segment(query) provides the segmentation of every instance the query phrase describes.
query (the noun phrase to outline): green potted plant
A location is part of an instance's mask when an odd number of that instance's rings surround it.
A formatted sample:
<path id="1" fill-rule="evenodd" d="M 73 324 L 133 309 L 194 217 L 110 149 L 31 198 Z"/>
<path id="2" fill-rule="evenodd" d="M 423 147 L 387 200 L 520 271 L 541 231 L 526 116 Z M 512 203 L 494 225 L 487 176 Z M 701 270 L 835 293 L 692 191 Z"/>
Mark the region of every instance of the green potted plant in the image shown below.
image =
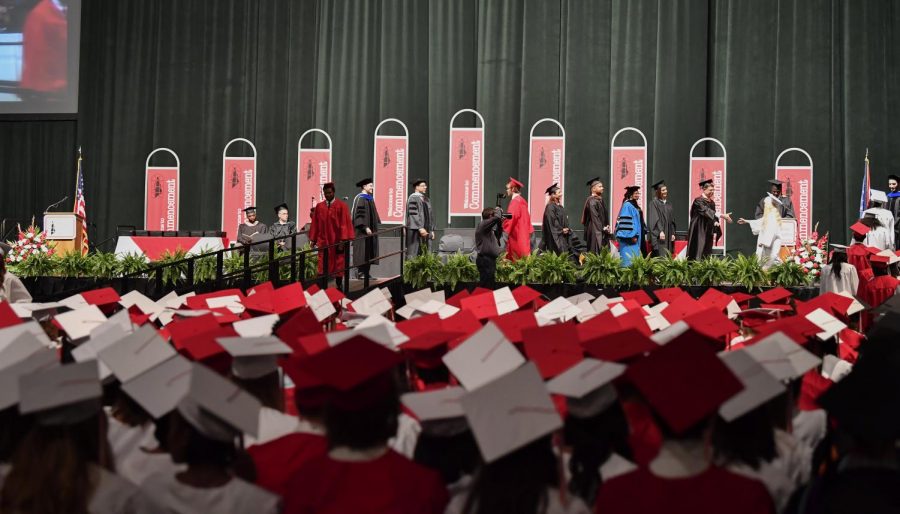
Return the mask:
<path id="1" fill-rule="evenodd" d="M 749 291 L 762 289 L 761 287 L 768 284 L 768 276 L 757 256 L 753 254 L 749 256 L 740 254 L 730 262 L 729 271 L 731 282 L 735 285 L 743 286 Z"/>
<path id="2" fill-rule="evenodd" d="M 449 286 L 450 290 L 454 290 L 459 282 L 474 282 L 479 279 L 479 275 L 477 267 L 467 255 L 458 252 L 448 257 L 447 261 L 442 267 L 442 276 L 441 283 Z"/>
<path id="3" fill-rule="evenodd" d="M 808 286 L 812 281 L 813 277 L 806 268 L 792 260 L 776 264 L 772 266 L 767 270 L 770 283 L 774 286 L 781 286 L 786 288 Z"/>
<path id="4" fill-rule="evenodd" d="M 581 278 L 585 283 L 597 286 L 617 286 L 621 280 L 623 270 L 620 259 L 611 255 L 608 250 L 604 249 L 601 253 L 585 253 L 581 268 Z"/>
<path id="5" fill-rule="evenodd" d="M 676 287 L 684 285 L 689 285 L 691 280 L 690 267 L 690 262 L 685 259 L 677 259 L 671 256 L 656 258 L 652 263 L 652 273 L 660 287 Z"/>
<path id="6" fill-rule="evenodd" d="M 695 261 L 690 261 L 690 278 L 689 283 L 700 286 L 706 286 L 715 287 L 729 281 L 730 276 L 731 258 L 721 258 L 714 256 L 708 256 L 703 259 Z"/>
<path id="7" fill-rule="evenodd" d="M 656 258 L 651 257 L 637 256 L 632 259 L 630 265 L 623 268 L 622 279 L 621 285 L 628 288 L 642 288 L 651 285 L 654 281 L 654 268 L 656 264 Z"/>
<path id="8" fill-rule="evenodd" d="M 571 284 L 576 282 L 577 278 L 577 270 L 568 253 L 557 254 L 552 252 L 544 252 L 535 256 L 530 271 L 529 282 L 540 284 Z"/>
<path id="9" fill-rule="evenodd" d="M 442 277 L 442 268 L 443 264 L 438 256 L 430 251 L 418 256 L 405 261 L 403 269 L 403 281 L 415 289 L 420 289 L 432 284 L 436 286 L 440 285 Z"/>

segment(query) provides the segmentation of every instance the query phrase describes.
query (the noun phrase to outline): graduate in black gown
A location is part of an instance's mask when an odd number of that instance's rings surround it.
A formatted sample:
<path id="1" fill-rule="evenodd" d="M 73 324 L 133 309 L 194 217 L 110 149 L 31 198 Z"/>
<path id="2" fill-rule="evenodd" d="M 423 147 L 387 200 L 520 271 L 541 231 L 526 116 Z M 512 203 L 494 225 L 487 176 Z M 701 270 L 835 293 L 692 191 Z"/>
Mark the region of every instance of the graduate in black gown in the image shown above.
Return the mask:
<path id="1" fill-rule="evenodd" d="M 274 208 L 276 213 L 277 219 L 269 228 L 269 232 L 276 239 L 280 237 L 287 236 L 295 232 L 295 222 L 289 220 L 289 210 L 286 203 L 282 203 Z M 289 239 L 279 239 L 276 243 L 279 248 L 284 248 L 288 247 Z"/>
<path id="2" fill-rule="evenodd" d="M 542 250 L 560 254 L 567 252 L 571 253 L 570 237 L 571 233 L 569 226 L 568 216 L 564 208 L 561 204 L 562 192 L 556 183 L 548 187 L 545 191 L 549 198 L 543 215 L 542 228 Z"/>
<path id="3" fill-rule="evenodd" d="M 700 260 L 711 254 L 715 242 L 720 238 L 722 234 L 719 217 L 716 212 L 716 206 L 713 200 L 714 188 L 712 178 L 699 183 L 701 190 L 701 195 L 694 199 L 691 208 L 688 236 L 687 259 L 692 260 Z M 730 213 L 721 214 L 721 218 L 731 223 Z"/>
<path id="4" fill-rule="evenodd" d="M 604 186 L 598 176 L 586 182 L 592 194 L 587 198 L 583 210 L 581 222 L 584 227 L 584 235 L 587 251 L 594 253 L 600 253 L 603 248 L 611 248 L 609 244 L 611 232 L 608 209 L 603 199 Z"/>
<path id="5" fill-rule="evenodd" d="M 674 254 L 674 247 L 676 226 L 674 208 L 668 200 L 668 189 L 664 181 L 659 181 L 652 186 L 655 192 L 655 196 L 649 206 L 647 215 L 648 219 L 647 223 L 652 252 L 652 256 L 665 256 Z"/>
<path id="6" fill-rule="evenodd" d="M 354 266 L 358 266 L 357 273 L 360 278 L 369 275 L 370 264 L 363 264 L 378 255 L 378 236 L 373 234 L 377 232 L 380 220 L 373 197 L 374 185 L 372 178 L 365 178 L 355 184 L 362 190 L 354 197 L 351 212 L 356 237 L 352 245 L 352 261 Z M 372 237 L 362 237 L 370 234 Z"/>

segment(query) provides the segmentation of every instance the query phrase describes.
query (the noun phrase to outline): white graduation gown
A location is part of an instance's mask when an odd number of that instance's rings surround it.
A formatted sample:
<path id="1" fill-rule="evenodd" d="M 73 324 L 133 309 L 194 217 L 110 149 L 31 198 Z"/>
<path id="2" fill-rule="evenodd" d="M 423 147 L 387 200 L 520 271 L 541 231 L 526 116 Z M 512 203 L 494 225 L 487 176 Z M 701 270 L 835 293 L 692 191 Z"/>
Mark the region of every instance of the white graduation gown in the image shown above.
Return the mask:
<path id="1" fill-rule="evenodd" d="M 211 488 L 198 488 L 179 482 L 173 474 L 156 473 L 147 478 L 142 487 L 145 492 L 159 502 L 164 508 L 165 512 L 181 514 L 243 514 L 247 513 L 262 514 L 278 514 L 281 509 L 281 497 L 234 476 L 223 486 Z"/>
<path id="2" fill-rule="evenodd" d="M 108 416 L 108 438 L 113 455 L 117 473 L 139 487 L 149 475 L 158 472 L 173 473 L 182 470 L 185 466 L 175 464 L 168 453 L 152 453 L 159 445 L 154 433 L 154 423 L 148 423 L 142 426 L 134 427 L 123 424 L 112 416 Z"/>
<path id="3" fill-rule="evenodd" d="M 419 422 L 405 413 L 401 413 L 398 418 L 398 427 L 396 436 L 388 441 L 388 446 L 395 451 L 405 456 L 412 460 L 419 435 L 421 432 L 421 426 Z"/>
<path id="4" fill-rule="evenodd" d="M 881 208 L 869 208 L 864 211 L 864 214 L 873 214 L 882 226 L 871 231 L 867 235 L 867 241 L 870 236 L 874 243 L 884 244 L 884 246 L 878 246 L 881 250 L 888 249 L 894 250 L 895 236 L 894 230 L 895 222 L 892 212 L 887 209 Z M 869 246 L 876 246 L 873 243 Z"/>
<path id="5" fill-rule="evenodd" d="M 857 270 L 854 265 L 844 262 L 841 266 L 841 271 L 836 278 L 832 272 L 833 266 L 830 264 L 823 266 L 820 276 L 820 295 L 829 292 L 839 293 L 844 292 L 853 295 L 857 294 L 859 282 Z"/>
<path id="6" fill-rule="evenodd" d="M 770 195 L 764 198 L 764 212 L 761 218 L 754 220 L 747 220 L 753 234 L 757 236 L 757 243 L 756 254 L 760 261 L 767 266 L 779 262 L 779 257 L 778 255 L 783 244 L 780 234 L 781 228 L 781 221 L 780 210 L 774 203 L 773 197 Z"/>
<path id="7" fill-rule="evenodd" d="M 298 431 L 299 420 L 296 416 L 290 415 L 269 407 L 262 407 L 259 412 L 258 423 L 259 430 L 258 439 L 248 434 L 244 434 L 244 443 L 245 447 L 262 444 L 279 438 L 285 435 Z"/>

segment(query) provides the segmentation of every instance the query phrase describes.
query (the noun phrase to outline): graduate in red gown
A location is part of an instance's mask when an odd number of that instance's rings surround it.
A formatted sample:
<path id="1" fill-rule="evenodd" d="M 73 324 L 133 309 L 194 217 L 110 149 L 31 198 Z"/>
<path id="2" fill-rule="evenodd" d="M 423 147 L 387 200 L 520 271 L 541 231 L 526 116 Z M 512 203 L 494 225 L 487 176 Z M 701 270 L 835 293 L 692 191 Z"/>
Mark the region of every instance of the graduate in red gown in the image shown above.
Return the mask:
<path id="1" fill-rule="evenodd" d="M 324 202 L 320 202 L 314 207 L 309 234 L 309 238 L 311 242 L 320 248 L 342 241 L 348 241 L 354 239 L 354 230 L 347 205 L 335 196 L 335 183 L 328 183 L 323 186 Z M 343 277 L 343 270 L 345 266 L 344 252 L 342 246 L 328 248 L 328 269 L 330 274 L 338 279 Z M 319 274 L 323 274 L 323 260 L 320 255 L 318 270 Z"/>
<path id="2" fill-rule="evenodd" d="M 514 261 L 531 253 L 531 235 L 534 231 L 531 221 L 527 203 L 520 193 L 524 184 L 511 177 L 506 186 L 506 194 L 510 199 L 508 213 L 512 217 L 503 221 L 503 230 L 508 234 L 507 249 L 506 255 L 509 260 Z"/>
<path id="3" fill-rule="evenodd" d="M 873 255 L 871 261 L 874 277 L 867 284 L 861 295 L 861 299 L 872 308 L 878 307 L 897 292 L 900 282 L 889 273 L 891 261 L 896 261 L 896 257 L 892 259 L 886 256 L 878 255 Z"/>
<path id="4" fill-rule="evenodd" d="M 399 354 L 363 337 L 358 336 L 315 355 L 305 361 L 303 367 L 335 390 L 325 407 L 324 421 L 329 450 L 327 454 L 309 460 L 295 472 L 288 483 L 284 500 L 284 514 L 442 514 L 449 500 L 449 493 L 438 472 L 417 464 L 391 449 L 387 442 L 396 432 L 400 409 L 395 373 L 404 358 Z"/>
<path id="5" fill-rule="evenodd" d="M 872 269 L 868 259 L 871 254 L 864 243 L 866 235 L 871 229 L 859 221 L 850 227 L 853 235 L 853 243 L 847 248 L 848 262 L 856 267 L 858 274 L 865 270 Z M 861 285 L 864 282 L 863 277 L 859 276 Z"/>
<path id="6" fill-rule="evenodd" d="M 28 13 L 23 30 L 23 64 L 20 88 L 43 93 L 59 92 L 67 87 L 67 23 L 66 14 L 63 9 L 69 1 L 42 0 Z"/>

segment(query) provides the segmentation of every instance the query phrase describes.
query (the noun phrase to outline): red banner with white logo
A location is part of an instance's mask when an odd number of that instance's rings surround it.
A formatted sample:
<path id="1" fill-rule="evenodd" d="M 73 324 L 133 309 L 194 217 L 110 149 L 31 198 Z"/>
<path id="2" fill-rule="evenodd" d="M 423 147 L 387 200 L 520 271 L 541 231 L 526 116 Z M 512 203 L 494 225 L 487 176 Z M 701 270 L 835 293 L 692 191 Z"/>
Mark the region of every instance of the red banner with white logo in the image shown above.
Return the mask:
<path id="1" fill-rule="evenodd" d="M 797 230 L 798 236 L 802 239 L 807 239 L 812 231 L 813 193 L 813 167 L 809 166 L 776 166 L 776 179 L 782 181 L 782 194 L 790 198 L 793 206 L 798 225 Z"/>
<path id="2" fill-rule="evenodd" d="M 223 180 L 221 229 L 231 241 L 237 241 L 237 228 L 243 221 L 243 209 L 255 205 L 256 197 L 256 159 L 252 157 L 223 157 Z"/>
<path id="3" fill-rule="evenodd" d="M 485 206 L 484 195 L 484 175 L 483 171 L 484 141 L 484 128 L 450 128 L 449 177 L 449 216 L 480 216 Z"/>
<path id="4" fill-rule="evenodd" d="M 400 224 L 405 222 L 405 209 L 408 193 L 408 138 L 404 136 L 375 136 L 374 160 L 373 167 L 374 201 L 382 223 L 391 224 Z"/>
<path id="5" fill-rule="evenodd" d="M 724 213 L 728 212 L 726 202 L 726 157 L 692 157 L 690 161 L 690 179 L 689 183 L 691 188 L 690 201 L 688 205 L 689 217 L 691 204 L 696 197 L 700 195 L 699 183 L 709 179 L 713 179 L 714 190 L 713 199 L 715 203 L 717 212 Z M 725 250 L 726 244 L 727 223 L 721 223 L 722 236 L 714 246 L 713 250 Z"/>
<path id="6" fill-rule="evenodd" d="M 317 202 L 325 200 L 321 188 L 325 184 L 331 181 L 331 149 L 321 149 L 301 148 L 298 152 L 298 189 L 296 215 L 296 225 L 298 229 L 311 221 L 311 210 Z"/>
<path id="7" fill-rule="evenodd" d="M 613 147 L 611 149 L 611 161 L 610 180 L 607 194 L 611 208 L 611 219 L 614 225 L 624 200 L 625 188 L 631 186 L 639 186 L 641 190 L 641 195 L 639 203 L 642 209 L 646 214 L 646 201 L 647 151 L 646 147 Z"/>
<path id="8" fill-rule="evenodd" d="M 545 193 L 546 189 L 555 183 L 564 191 L 565 169 L 565 138 L 556 136 L 550 137 L 538 137 L 532 136 L 530 144 L 530 159 L 528 183 L 527 182 L 529 207 L 532 225 L 541 225 L 548 197 Z"/>
<path id="9" fill-rule="evenodd" d="M 179 199 L 179 167 L 146 167 L 145 196 L 145 230 L 162 231 L 178 231 Z"/>

